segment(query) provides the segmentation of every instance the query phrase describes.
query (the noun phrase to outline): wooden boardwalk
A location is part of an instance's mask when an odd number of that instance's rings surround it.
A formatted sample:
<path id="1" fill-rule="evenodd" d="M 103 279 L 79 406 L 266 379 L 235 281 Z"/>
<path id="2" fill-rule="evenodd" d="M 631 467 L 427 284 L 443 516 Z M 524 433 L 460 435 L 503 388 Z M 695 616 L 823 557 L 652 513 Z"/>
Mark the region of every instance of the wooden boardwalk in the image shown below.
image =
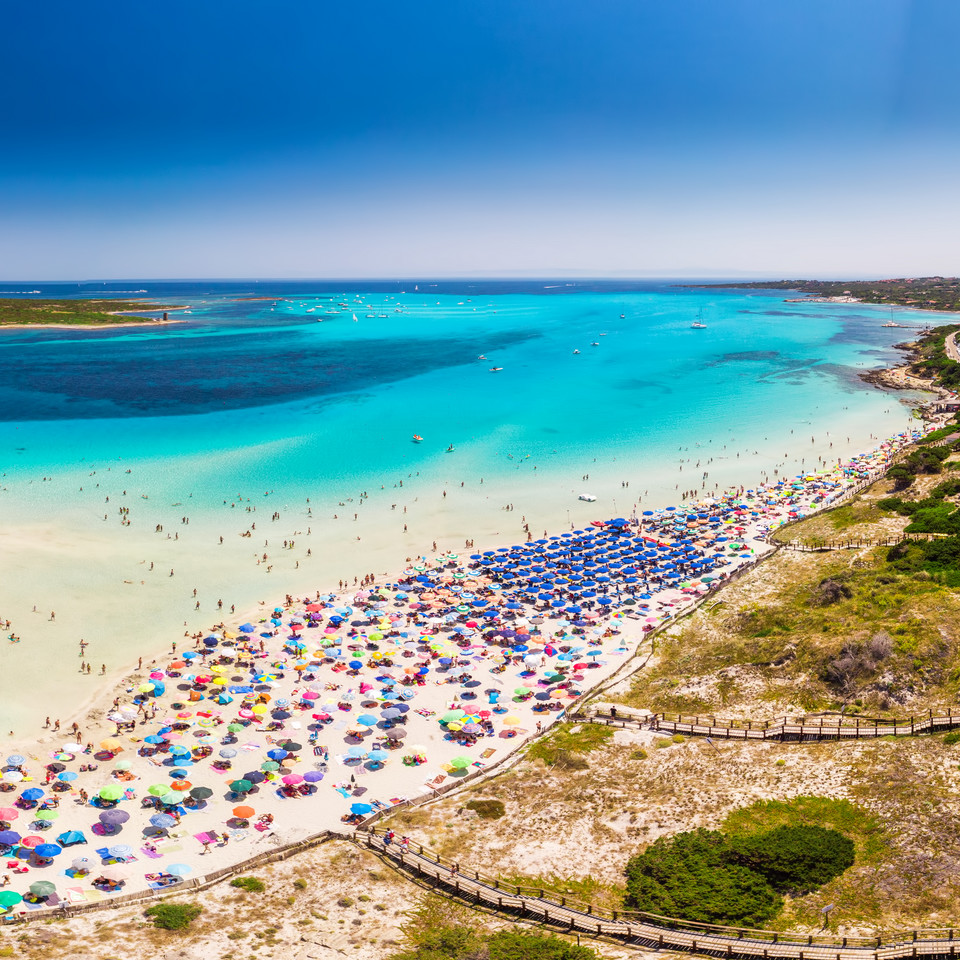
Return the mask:
<path id="1" fill-rule="evenodd" d="M 844 717 L 838 715 L 762 720 L 738 719 L 719 719 L 715 716 L 694 716 L 653 714 L 644 719 L 599 712 L 572 719 L 618 727 L 655 730 L 666 733 L 734 740 L 757 741 L 800 742 L 872 739 L 887 736 L 911 736 L 943 732 L 960 728 L 960 710 L 955 717 L 951 708 L 903 719 Z"/>
<path id="2" fill-rule="evenodd" d="M 375 830 L 357 832 L 355 839 L 400 870 L 437 889 L 469 903 L 504 914 L 548 925 L 561 931 L 615 939 L 638 947 L 707 954 L 717 957 L 790 960 L 898 960 L 902 958 L 957 958 L 960 930 L 944 929 L 897 932 L 874 937 L 840 937 L 829 934 L 808 934 L 746 929 L 681 921 L 646 913 L 613 911 L 609 915 L 570 898 L 548 899 L 543 890 L 507 884 L 467 869 L 414 843 L 406 850 L 396 841 L 386 844 L 383 835 Z"/>

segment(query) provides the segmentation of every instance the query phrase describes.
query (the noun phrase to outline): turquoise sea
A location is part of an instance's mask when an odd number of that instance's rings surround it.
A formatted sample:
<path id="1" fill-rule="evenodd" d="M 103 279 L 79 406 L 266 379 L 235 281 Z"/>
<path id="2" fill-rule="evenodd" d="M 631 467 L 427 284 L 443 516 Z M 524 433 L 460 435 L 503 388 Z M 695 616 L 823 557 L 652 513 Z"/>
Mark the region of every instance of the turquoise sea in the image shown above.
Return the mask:
<path id="1" fill-rule="evenodd" d="M 0 331 L 0 456 L 8 479 L 133 460 L 148 472 L 151 489 L 176 498 L 192 495 L 195 505 L 222 503 L 224 490 L 268 488 L 331 502 L 419 473 L 421 482 L 441 484 L 477 475 L 508 490 L 532 472 L 566 486 L 613 486 L 628 478 L 655 500 L 669 497 L 660 468 L 709 452 L 725 481 L 736 482 L 736 452 L 741 454 L 744 484 L 780 463 L 797 466 L 806 444 L 823 456 L 871 446 L 871 439 L 905 428 L 911 417 L 899 397 L 864 384 L 857 374 L 898 360 L 892 345 L 914 332 L 883 327 L 892 311 L 863 305 L 785 303 L 783 292 L 687 289 L 670 284 L 597 282 L 179 283 L 128 281 L 121 284 L 4 284 L 0 296 L 29 289 L 43 296 L 144 296 L 190 308 L 171 314 L 183 322 L 148 328 Z M 920 326 L 930 315 L 896 311 L 897 321 Z M 705 330 L 690 327 L 701 314 Z"/>

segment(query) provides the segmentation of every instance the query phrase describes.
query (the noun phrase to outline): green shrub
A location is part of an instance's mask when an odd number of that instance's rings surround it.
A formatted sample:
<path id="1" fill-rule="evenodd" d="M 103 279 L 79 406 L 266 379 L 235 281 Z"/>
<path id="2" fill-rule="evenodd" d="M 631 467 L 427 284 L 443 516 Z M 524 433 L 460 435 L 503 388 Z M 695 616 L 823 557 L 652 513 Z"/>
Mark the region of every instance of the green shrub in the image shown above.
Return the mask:
<path id="1" fill-rule="evenodd" d="M 728 860 L 729 841 L 722 833 L 701 829 L 667 838 L 660 838 L 645 851 L 628 862 L 626 869 L 627 880 L 625 902 L 628 907 L 672 917 L 708 923 L 729 923 L 743 925 L 760 925 L 775 915 L 782 905 L 782 899 L 761 876 L 744 866 Z"/>
<path id="2" fill-rule="evenodd" d="M 556 936 L 529 932 L 515 929 L 499 931 L 487 940 L 488 960 L 599 960 L 597 954 L 589 948 L 571 943 Z"/>
<path id="3" fill-rule="evenodd" d="M 763 833 L 732 838 L 729 843 L 728 859 L 750 869 L 764 878 L 779 893 L 808 893 L 839 875 L 854 864 L 854 845 L 852 840 L 837 831 L 810 825 L 793 825 L 779 827 Z"/>
<path id="4" fill-rule="evenodd" d="M 293 881 L 293 885 L 295 889 L 302 890 L 306 889 L 308 886 L 308 881 L 303 878 L 298 878 Z"/>
<path id="5" fill-rule="evenodd" d="M 259 879 L 255 877 L 237 877 L 232 880 L 230 885 L 248 892 L 263 893 L 266 888 L 265 884 Z"/>
<path id="6" fill-rule="evenodd" d="M 541 759 L 547 765 L 560 769 L 581 770 L 588 769 L 589 765 L 582 755 L 600 747 L 613 737 L 613 728 L 591 724 L 570 725 L 565 724 L 556 728 L 551 734 L 536 741 L 527 749 L 527 756 L 532 759 Z"/>
<path id="7" fill-rule="evenodd" d="M 504 802 L 493 799 L 485 799 L 483 800 L 471 800 L 466 803 L 466 808 L 475 811 L 481 818 L 488 819 L 501 819 L 506 813 Z"/>
<path id="8" fill-rule="evenodd" d="M 953 745 L 960 742 L 960 731 L 953 731 L 944 735 L 943 742 L 946 745 Z"/>
<path id="9" fill-rule="evenodd" d="M 144 914 L 151 918 L 155 926 L 167 930 L 177 930 L 184 929 L 203 912 L 199 905 L 192 903 L 176 903 L 162 902 L 147 909 Z"/>

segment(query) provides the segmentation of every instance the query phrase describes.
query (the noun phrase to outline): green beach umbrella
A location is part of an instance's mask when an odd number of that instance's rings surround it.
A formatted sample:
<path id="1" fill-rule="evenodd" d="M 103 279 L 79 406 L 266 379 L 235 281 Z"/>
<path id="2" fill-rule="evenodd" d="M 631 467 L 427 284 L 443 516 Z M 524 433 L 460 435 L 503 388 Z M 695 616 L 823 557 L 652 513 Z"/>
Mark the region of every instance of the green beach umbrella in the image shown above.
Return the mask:
<path id="1" fill-rule="evenodd" d="M 119 801 L 123 796 L 124 791 L 121 787 L 114 785 L 107 785 L 99 790 L 98 795 L 101 799 L 112 801 Z"/>
<path id="2" fill-rule="evenodd" d="M 39 822 L 42 821 L 51 821 L 57 819 L 61 813 L 55 809 L 50 809 L 38 811 L 35 820 Z"/>
<path id="3" fill-rule="evenodd" d="M 161 784 L 157 784 L 153 785 L 148 788 L 148 793 L 154 796 L 161 797 L 165 795 L 170 789 L 168 784 L 165 783 Z"/>
<path id="4" fill-rule="evenodd" d="M 240 732 L 244 729 L 243 725 L 238 723 L 232 723 L 228 725 L 227 730 L 232 733 Z"/>
<path id="5" fill-rule="evenodd" d="M 231 790 L 236 793 L 247 793 L 252 789 L 253 785 L 249 780 L 243 779 L 233 781 L 229 785 Z"/>
<path id="6" fill-rule="evenodd" d="M 133 763 L 129 760 L 120 760 L 114 764 L 116 769 L 124 771 L 131 769 Z"/>
<path id="7" fill-rule="evenodd" d="M 183 799 L 182 794 L 175 792 L 171 790 L 162 796 L 160 798 L 161 803 L 165 805 L 178 805 Z"/>
<path id="8" fill-rule="evenodd" d="M 37 881 L 30 885 L 30 893 L 37 897 L 45 898 L 50 896 L 56 892 L 56 886 L 53 882 L 45 880 Z"/>
<path id="9" fill-rule="evenodd" d="M 280 764 L 276 761 L 268 760 L 261 764 L 261 769 L 265 772 L 271 772 L 279 770 Z"/>
<path id="10" fill-rule="evenodd" d="M 189 792 L 190 796 L 198 800 L 203 800 L 207 799 L 213 795 L 213 790 L 210 788 L 201 786 L 192 788 Z"/>
<path id="11" fill-rule="evenodd" d="M 454 722 L 462 719 L 465 715 L 464 711 L 460 710 L 453 710 L 446 713 L 439 721 L 444 724 Z"/>
<path id="12" fill-rule="evenodd" d="M 469 758 L 460 756 L 453 758 L 450 762 L 451 766 L 457 769 L 464 769 L 470 766 L 471 762 Z"/>
<path id="13" fill-rule="evenodd" d="M 20 894 L 9 890 L 0 891 L 0 908 L 8 909 L 21 903 L 23 898 Z"/>

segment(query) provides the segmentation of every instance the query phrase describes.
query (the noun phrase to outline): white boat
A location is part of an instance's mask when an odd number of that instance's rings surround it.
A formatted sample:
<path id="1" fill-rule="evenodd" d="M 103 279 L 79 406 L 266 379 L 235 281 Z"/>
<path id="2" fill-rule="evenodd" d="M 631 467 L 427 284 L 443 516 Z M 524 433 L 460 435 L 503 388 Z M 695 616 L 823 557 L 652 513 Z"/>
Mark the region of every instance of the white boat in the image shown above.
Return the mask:
<path id="1" fill-rule="evenodd" d="M 594 495 L 586 493 L 583 493 L 578 496 L 579 501 L 591 502 L 595 502 L 598 498 Z"/>
<path id="2" fill-rule="evenodd" d="M 698 319 L 691 324 L 691 329 L 706 329 L 706 325 L 702 321 L 702 307 L 698 313 Z"/>

